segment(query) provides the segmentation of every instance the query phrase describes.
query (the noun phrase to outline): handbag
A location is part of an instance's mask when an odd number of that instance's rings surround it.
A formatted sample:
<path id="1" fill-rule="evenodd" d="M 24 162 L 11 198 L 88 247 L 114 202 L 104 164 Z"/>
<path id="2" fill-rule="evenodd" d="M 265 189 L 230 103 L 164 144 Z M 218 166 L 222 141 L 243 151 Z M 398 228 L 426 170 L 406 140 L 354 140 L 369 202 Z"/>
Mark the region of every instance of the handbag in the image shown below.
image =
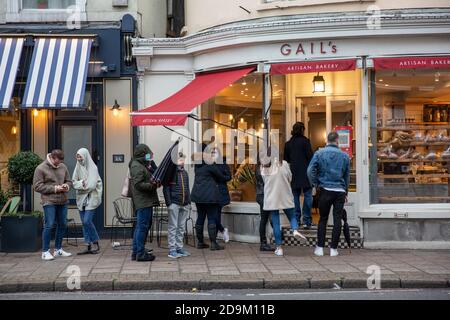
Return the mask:
<path id="1" fill-rule="evenodd" d="M 129 168 L 128 168 L 126 176 L 123 183 L 121 195 L 128 198 L 132 197 L 131 191 L 131 187 L 130 185 L 131 181 L 130 172 Z"/>

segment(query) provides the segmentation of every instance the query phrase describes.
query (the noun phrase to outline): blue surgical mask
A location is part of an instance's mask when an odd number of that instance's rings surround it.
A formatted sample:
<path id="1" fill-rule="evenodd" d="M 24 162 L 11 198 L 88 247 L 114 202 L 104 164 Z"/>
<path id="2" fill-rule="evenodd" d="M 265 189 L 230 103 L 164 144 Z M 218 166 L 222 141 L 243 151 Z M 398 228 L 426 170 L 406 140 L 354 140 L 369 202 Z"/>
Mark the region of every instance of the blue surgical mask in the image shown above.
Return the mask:
<path id="1" fill-rule="evenodd" d="M 152 159 L 152 157 L 150 153 L 147 153 L 145 156 L 145 160 L 147 161 L 151 161 Z"/>

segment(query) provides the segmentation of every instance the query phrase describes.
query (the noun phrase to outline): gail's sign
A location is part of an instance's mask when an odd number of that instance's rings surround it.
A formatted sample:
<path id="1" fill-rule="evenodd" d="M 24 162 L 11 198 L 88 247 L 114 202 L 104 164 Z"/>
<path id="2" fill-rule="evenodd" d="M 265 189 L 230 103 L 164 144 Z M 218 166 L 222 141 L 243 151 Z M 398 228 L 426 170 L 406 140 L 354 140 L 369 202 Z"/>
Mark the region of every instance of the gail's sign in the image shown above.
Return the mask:
<path id="1" fill-rule="evenodd" d="M 338 49 L 336 44 L 332 41 L 321 41 L 319 42 L 301 42 L 297 44 L 293 44 L 285 43 L 281 45 L 280 50 L 281 54 L 285 56 L 300 56 L 319 55 L 336 54 Z"/>

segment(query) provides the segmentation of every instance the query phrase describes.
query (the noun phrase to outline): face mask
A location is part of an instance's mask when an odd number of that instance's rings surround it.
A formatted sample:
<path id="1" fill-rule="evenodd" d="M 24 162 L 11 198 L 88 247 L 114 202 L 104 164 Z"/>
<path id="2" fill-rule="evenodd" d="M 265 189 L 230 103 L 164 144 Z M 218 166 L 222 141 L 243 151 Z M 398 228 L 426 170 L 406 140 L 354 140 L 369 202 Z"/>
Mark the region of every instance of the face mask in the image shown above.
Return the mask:
<path id="1" fill-rule="evenodd" d="M 147 153 L 145 156 L 145 160 L 147 161 L 151 161 L 152 159 L 152 157 L 150 153 Z"/>

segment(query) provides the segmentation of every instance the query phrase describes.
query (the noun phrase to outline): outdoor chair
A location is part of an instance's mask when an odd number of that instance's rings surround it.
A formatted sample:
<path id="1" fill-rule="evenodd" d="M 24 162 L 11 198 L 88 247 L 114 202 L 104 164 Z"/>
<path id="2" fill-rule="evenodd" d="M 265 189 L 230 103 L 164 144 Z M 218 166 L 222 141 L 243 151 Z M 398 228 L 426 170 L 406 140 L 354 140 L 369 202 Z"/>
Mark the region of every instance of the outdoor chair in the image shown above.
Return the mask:
<path id="1" fill-rule="evenodd" d="M 80 232 L 82 236 L 82 225 L 81 221 L 77 222 L 75 217 L 70 215 L 72 214 L 70 209 L 68 212 L 66 232 L 66 241 L 67 245 L 78 247 L 78 239 L 80 235 Z M 72 242 L 68 239 L 72 239 L 75 241 L 73 242 Z"/>
<path id="2" fill-rule="evenodd" d="M 162 229 L 164 224 L 168 225 L 168 213 L 165 201 L 160 201 L 160 206 L 154 208 L 154 219 L 153 219 L 156 225 L 156 233 L 157 243 L 158 247 L 162 247 L 161 243 L 161 239 Z"/>
<path id="3" fill-rule="evenodd" d="M 121 224 L 122 226 L 123 235 L 122 239 L 124 243 L 119 246 L 127 246 L 126 241 L 126 230 L 124 227 L 128 226 L 133 228 L 137 220 L 137 218 L 133 214 L 133 206 L 131 198 L 119 198 L 113 201 L 114 211 L 115 209 L 115 215 L 112 220 L 111 242 L 115 250 L 118 248 L 114 245 L 117 240 L 117 229 Z"/>
<path id="4" fill-rule="evenodd" d="M 193 244 L 194 248 L 196 246 L 195 239 L 196 238 L 195 231 L 195 223 L 191 215 L 192 210 L 190 210 L 189 213 L 188 217 L 185 222 L 185 229 L 184 240 L 186 245 L 189 245 L 188 226 L 188 221 L 190 221 L 192 229 Z"/>

